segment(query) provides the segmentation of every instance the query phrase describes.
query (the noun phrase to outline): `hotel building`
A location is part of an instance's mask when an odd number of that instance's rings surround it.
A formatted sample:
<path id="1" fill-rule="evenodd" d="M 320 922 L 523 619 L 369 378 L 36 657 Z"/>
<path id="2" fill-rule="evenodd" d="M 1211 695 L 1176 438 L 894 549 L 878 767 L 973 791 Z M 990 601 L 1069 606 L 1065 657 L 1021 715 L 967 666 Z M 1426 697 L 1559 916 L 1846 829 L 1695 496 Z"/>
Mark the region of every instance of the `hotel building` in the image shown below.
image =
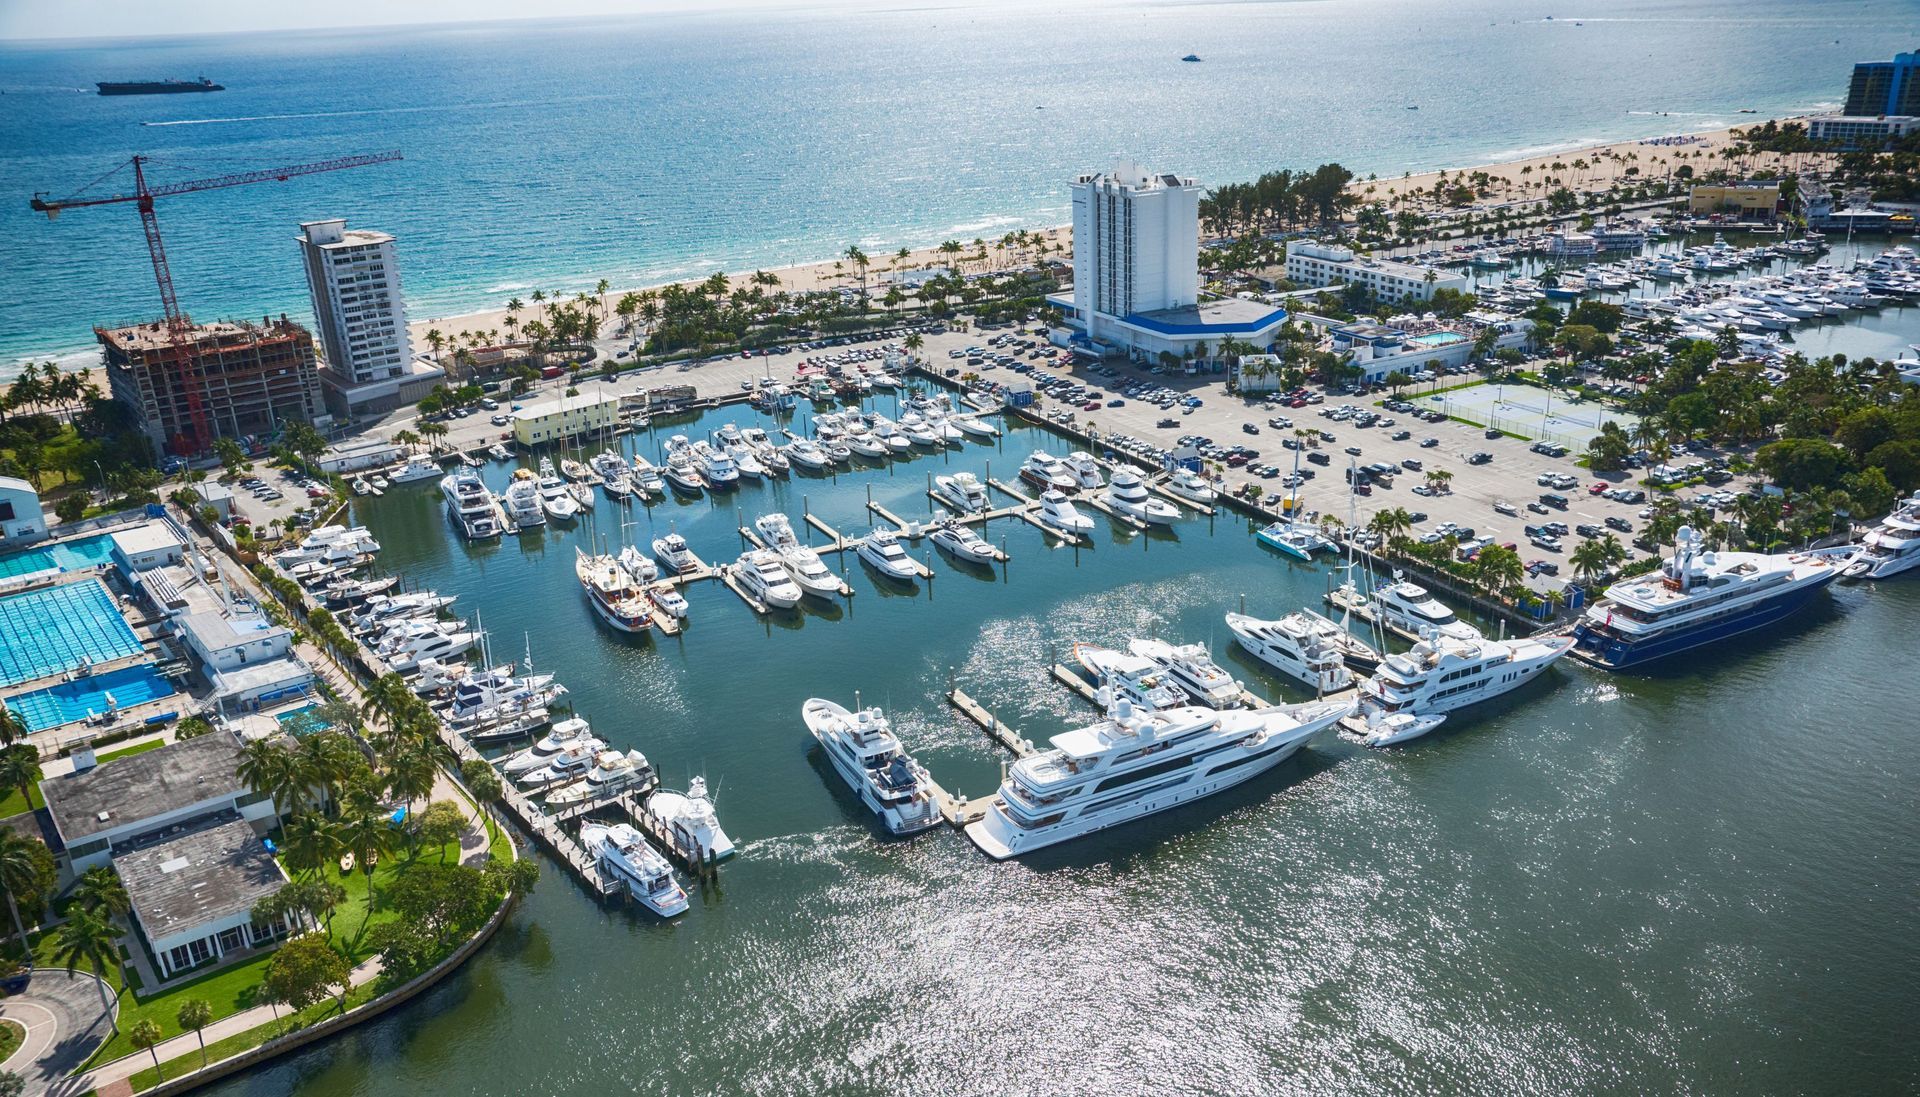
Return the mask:
<path id="1" fill-rule="evenodd" d="M 1434 268 L 1363 256 L 1346 247 L 1301 241 L 1289 244 L 1285 270 L 1289 280 L 1305 286 L 1358 285 L 1365 287 L 1379 300 L 1394 302 L 1430 300 L 1436 290 L 1445 289 L 1466 292 L 1469 283 L 1465 276 Z"/>
<path id="2" fill-rule="evenodd" d="M 418 399 L 443 377 L 441 370 L 414 364 L 405 316 L 404 301 L 392 235 L 383 232 L 347 229 L 344 218 L 303 223 L 298 237 L 325 363 L 322 377 L 329 406 L 338 414 L 379 413 Z"/>

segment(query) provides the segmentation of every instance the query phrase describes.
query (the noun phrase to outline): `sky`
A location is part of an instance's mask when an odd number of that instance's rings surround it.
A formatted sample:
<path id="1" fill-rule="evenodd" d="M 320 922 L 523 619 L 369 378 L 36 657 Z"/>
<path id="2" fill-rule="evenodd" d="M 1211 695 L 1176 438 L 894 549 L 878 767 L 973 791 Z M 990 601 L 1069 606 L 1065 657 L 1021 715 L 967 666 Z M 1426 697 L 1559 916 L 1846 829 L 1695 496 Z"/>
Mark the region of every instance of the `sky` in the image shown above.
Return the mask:
<path id="1" fill-rule="evenodd" d="M 107 38 L 281 30 L 305 28 L 427 24 L 534 18 L 558 18 L 726 7 L 795 6 L 799 0 L 542 0 L 534 6 L 523 0 L 285 0 L 0 0 L 0 40 Z"/>

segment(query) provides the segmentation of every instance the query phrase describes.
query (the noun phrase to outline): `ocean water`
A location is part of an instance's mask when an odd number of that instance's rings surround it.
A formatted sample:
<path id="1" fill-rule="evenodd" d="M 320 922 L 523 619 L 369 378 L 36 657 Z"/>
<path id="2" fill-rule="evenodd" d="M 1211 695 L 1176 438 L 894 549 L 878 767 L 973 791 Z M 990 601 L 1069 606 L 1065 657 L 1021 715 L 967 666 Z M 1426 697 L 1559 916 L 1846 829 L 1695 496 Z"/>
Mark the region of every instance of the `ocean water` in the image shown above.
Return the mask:
<path id="1" fill-rule="evenodd" d="M 908 5 L 865 0 L 807 10 L 721 10 L 607 20 L 111 41 L 0 43 L 0 263 L 10 292 L 0 296 L 0 376 L 28 357 L 68 354 L 91 343 L 90 325 L 152 318 L 158 301 L 134 209 L 126 205 L 73 211 L 51 225 L 26 206 L 31 193 L 73 194 L 134 154 L 154 156 L 159 183 L 394 148 L 401 163 L 161 200 L 160 216 L 182 305 L 198 317 L 311 313 L 293 240 L 299 221 L 335 217 L 396 233 L 413 317 L 452 316 L 539 289 L 569 291 L 829 258 L 856 242 L 871 253 L 1065 222 L 1068 179 L 1121 153 L 1217 183 L 1332 160 L 1382 176 L 1734 123 L 1744 108 L 1768 115 L 1835 105 L 1854 61 L 1908 47 L 1914 8 L 1903 0 L 1814 5 L 1798 0 L 1624 0 L 1572 11 L 1529 0 L 1345 0 L 1254 2 L 1079 0 L 1063 4 Z M 211 95 L 98 98 L 93 81 L 205 75 L 229 88 Z M 125 193 L 124 171 L 88 193 Z"/>
<path id="2" fill-rule="evenodd" d="M 491 630 L 496 660 L 530 653 L 613 745 L 645 751 L 671 788 L 704 773 L 740 852 L 673 922 L 597 903 L 550 861 L 535 895 L 463 971 L 422 998 L 349 1034 L 213 1088 L 221 1096 L 367 1097 L 634 1094 L 970 1094 L 1911 1093 L 1920 1082 L 1920 1053 L 1907 1032 L 1920 1002 L 1915 881 L 1920 879 L 1920 764 L 1909 719 L 1920 693 L 1898 641 L 1920 627 L 1920 578 L 1837 588 L 1787 626 L 1644 676 L 1612 677 L 1568 663 L 1405 749 L 1376 753 L 1327 737 L 1268 774 L 1204 802 L 998 865 L 944 826 L 906 842 L 883 840 L 798 719 L 809 695 L 885 706 L 905 743 L 948 788 L 979 797 L 997 785 L 1004 755 L 941 699 L 950 678 L 1036 742 L 1093 717 L 1045 672 L 1073 643 L 1152 635 L 1207 643 L 1221 663 L 1265 697 L 1304 699 L 1232 648 L 1221 613 L 1274 615 L 1319 602 L 1330 576 L 1258 546 L 1246 521 L 1226 515 L 1143 536 L 1099 522 L 1090 548 L 1053 548 L 1025 522 L 994 522 L 986 535 L 1012 554 L 1005 571 L 931 562 L 937 578 L 901 588 L 847 560 L 852 601 L 761 619 L 717 583 L 690 588 L 692 624 L 680 637 L 636 640 L 597 626 L 573 578 L 574 549 L 680 533 L 710 563 L 739 553 L 738 526 L 770 511 L 817 514 L 843 532 L 865 531 L 868 496 L 909 520 L 925 514 L 928 477 L 962 470 L 1007 477 L 1033 448 L 1069 448 L 1035 429 L 1018 427 L 1004 441 L 853 472 L 745 486 L 729 496 L 599 509 L 580 525 L 472 547 L 452 533 L 430 481 L 353 504 L 385 547 L 379 566 L 449 595 Z M 623 440 L 657 460 L 666 435 L 776 422 L 736 407 Z M 511 472 L 498 463 L 482 473 L 498 488 Z"/>

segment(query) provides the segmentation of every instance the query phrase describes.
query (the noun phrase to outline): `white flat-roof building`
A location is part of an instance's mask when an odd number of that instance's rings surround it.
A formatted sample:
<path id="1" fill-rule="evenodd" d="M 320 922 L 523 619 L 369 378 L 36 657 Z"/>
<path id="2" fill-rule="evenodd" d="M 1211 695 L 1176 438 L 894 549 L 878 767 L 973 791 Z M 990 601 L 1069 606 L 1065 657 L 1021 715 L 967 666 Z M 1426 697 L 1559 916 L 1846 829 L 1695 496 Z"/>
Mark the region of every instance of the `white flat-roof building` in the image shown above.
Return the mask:
<path id="1" fill-rule="evenodd" d="M 611 394 L 592 394 L 527 405 L 512 413 L 514 438 L 521 445 L 535 445 L 580 435 L 612 431 L 618 424 L 621 398 Z"/>
<path id="2" fill-rule="evenodd" d="M 1864 116 L 1840 115 L 1822 115 L 1809 118 L 1807 122 L 1809 140 L 1820 143 L 1831 143 L 1846 149 L 1880 149 L 1895 139 L 1920 130 L 1920 117 L 1900 115 Z"/>
<path id="3" fill-rule="evenodd" d="M 111 536 L 115 560 L 128 575 L 167 564 L 179 564 L 185 557 L 185 545 L 172 526 L 162 519 L 151 519 L 143 524 L 115 532 Z"/>
<path id="4" fill-rule="evenodd" d="M 37 490 L 26 480 L 14 477 L 0 476 L 0 548 L 7 548 L 36 541 L 46 536 L 47 526 Z"/>
<path id="5" fill-rule="evenodd" d="M 1465 276 L 1439 269 L 1358 255 L 1349 247 L 1303 242 L 1289 244 L 1285 271 L 1289 280 L 1308 286 L 1355 284 L 1366 287 L 1378 299 L 1389 301 L 1430 300 L 1436 290 L 1449 289 L 1465 293 L 1469 283 Z"/>
<path id="6" fill-rule="evenodd" d="M 1082 174 L 1071 186 L 1074 236 L 1074 292 L 1049 299 L 1079 333 L 1076 342 L 1104 353 L 1109 347 L 1137 358 L 1188 357 L 1231 340 L 1265 347 L 1286 318 L 1286 311 L 1260 302 L 1237 299 L 1201 301 L 1198 267 L 1200 183 L 1171 173 L 1150 173 L 1136 163 L 1121 160 L 1110 172 Z"/>

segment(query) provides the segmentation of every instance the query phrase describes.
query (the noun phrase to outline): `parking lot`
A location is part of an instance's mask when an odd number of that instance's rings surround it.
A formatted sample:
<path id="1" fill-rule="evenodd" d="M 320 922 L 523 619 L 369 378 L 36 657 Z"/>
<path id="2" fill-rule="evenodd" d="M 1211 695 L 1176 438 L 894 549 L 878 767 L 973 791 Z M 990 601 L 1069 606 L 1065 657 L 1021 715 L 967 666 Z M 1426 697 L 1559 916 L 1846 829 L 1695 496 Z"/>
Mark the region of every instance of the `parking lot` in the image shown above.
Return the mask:
<path id="1" fill-rule="evenodd" d="M 307 480 L 304 475 L 289 469 L 269 468 L 257 462 L 255 472 L 230 485 L 236 515 L 243 517 L 258 530 L 277 520 L 285 527 L 290 527 L 296 512 L 311 505 L 318 499 L 328 495 L 325 483 Z"/>

